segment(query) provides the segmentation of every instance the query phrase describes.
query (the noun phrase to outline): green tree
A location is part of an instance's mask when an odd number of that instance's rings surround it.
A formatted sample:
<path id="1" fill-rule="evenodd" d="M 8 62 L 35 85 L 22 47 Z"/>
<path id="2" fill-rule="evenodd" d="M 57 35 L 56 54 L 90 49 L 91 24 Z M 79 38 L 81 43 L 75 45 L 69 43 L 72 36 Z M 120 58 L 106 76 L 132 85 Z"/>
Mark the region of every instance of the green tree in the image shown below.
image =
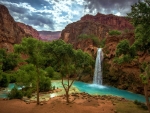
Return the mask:
<path id="1" fill-rule="evenodd" d="M 83 52 L 80 50 L 74 50 L 71 44 L 66 44 L 64 41 L 60 40 L 56 40 L 58 41 L 54 41 L 48 44 L 47 45 L 45 49 L 45 53 L 47 53 L 53 58 L 55 63 L 52 63 L 51 67 L 55 67 L 56 71 L 61 73 L 62 77 L 62 84 L 64 89 L 66 93 L 66 102 L 68 103 L 70 102 L 69 97 L 69 91 L 74 81 L 80 72 L 80 74 L 81 74 L 85 67 L 85 66 L 90 65 L 92 61 L 91 62 L 89 61 L 88 63 L 88 60 L 91 60 L 93 59 L 88 54 Z M 74 79 L 71 80 L 71 77 L 74 77 Z M 64 81 L 65 78 L 67 82 Z"/>
<path id="2" fill-rule="evenodd" d="M 144 53 L 150 53 L 150 26 L 149 28 L 150 22 L 150 0 L 145 0 L 143 1 L 139 1 L 133 5 L 131 7 L 131 11 L 132 12 L 128 13 L 128 17 L 132 19 L 132 22 L 135 28 L 135 39 L 136 39 L 133 45 L 134 45 L 137 51 L 144 51 Z M 150 70 L 149 72 L 150 68 L 149 64 L 144 68 L 144 72 L 141 75 L 142 81 L 144 85 L 144 89 L 147 105 L 147 106 L 150 113 L 150 108 L 148 94 L 147 96 L 148 91 L 147 90 L 149 82 Z"/>
<path id="3" fill-rule="evenodd" d="M 116 55 L 119 56 L 123 54 L 124 55 L 128 53 L 130 48 L 129 41 L 127 40 L 123 40 L 119 42 L 117 46 Z"/>
<path id="4" fill-rule="evenodd" d="M 140 76 L 144 85 L 144 92 L 146 100 L 147 106 L 150 113 L 150 105 L 148 93 L 148 89 L 150 76 L 150 64 L 149 64 L 145 66 L 143 66 L 144 71 Z"/>
<path id="5" fill-rule="evenodd" d="M 114 58 L 114 62 L 120 64 L 127 62 L 131 62 L 132 60 L 136 55 L 136 50 L 134 45 L 130 46 L 129 41 L 125 39 L 125 40 L 120 41 L 117 46 L 116 53 L 116 57 Z"/>
<path id="6" fill-rule="evenodd" d="M 132 22 L 135 28 L 135 38 L 136 40 L 134 44 L 136 48 L 138 51 L 142 51 L 147 52 L 147 50 L 150 54 L 150 26 L 149 28 L 150 22 L 150 0 L 143 0 L 145 1 L 140 1 L 131 6 L 131 11 L 132 12 L 128 13 L 128 17 L 132 19 Z"/>
<path id="7" fill-rule="evenodd" d="M 23 38 L 22 42 L 19 44 L 17 44 L 14 46 L 15 52 L 20 53 L 24 55 L 25 55 L 29 56 L 24 60 L 28 63 L 30 63 L 34 65 L 36 69 L 37 77 L 37 83 L 36 81 L 37 87 L 37 104 L 39 104 L 39 90 L 40 74 L 40 69 L 43 65 L 45 63 L 45 59 L 43 55 L 42 56 L 43 42 L 39 41 L 34 38 Z"/>
<path id="8" fill-rule="evenodd" d="M 34 86 L 33 84 L 34 84 L 37 77 L 36 76 L 37 72 L 36 74 L 36 69 L 34 65 L 32 64 L 26 64 L 22 66 L 16 71 L 17 84 L 23 86 L 30 87 L 31 85 Z"/>

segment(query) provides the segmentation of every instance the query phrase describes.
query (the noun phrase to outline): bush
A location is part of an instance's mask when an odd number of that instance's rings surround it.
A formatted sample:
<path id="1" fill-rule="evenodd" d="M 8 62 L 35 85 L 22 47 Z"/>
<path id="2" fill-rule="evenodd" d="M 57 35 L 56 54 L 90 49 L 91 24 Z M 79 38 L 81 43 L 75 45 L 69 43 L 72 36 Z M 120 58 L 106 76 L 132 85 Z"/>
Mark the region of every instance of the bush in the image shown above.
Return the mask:
<path id="1" fill-rule="evenodd" d="M 17 89 L 15 86 L 11 91 L 8 96 L 10 99 L 22 99 L 23 95 L 22 91 Z"/>
<path id="2" fill-rule="evenodd" d="M 113 35 L 111 36 L 116 35 L 121 35 L 121 31 L 115 30 L 111 30 L 110 32 L 109 30 L 109 35 Z"/>
<path id="3" fill-rule="evenodd" d="M 7 87 L 9 83 L 9 79 L 7 74 L 6 73 L 2 73 L 2 79 L 0 81 L 0 86 L 3 87 Z"/>
<path id="4" fill-rule="evenodd" d="M 142 109 L 147 110 L 148 110 L 147 106 L 143 103 L 138 101 L 139 100 L 135 100 L 134 103 L 135 104 L 142 108 Z"/>
<path id="5" fill-rule="evenodd" d="M 54 74 L 54 70 L 51 66 L 49 67 L 48 67 L 45 69 L 47 73 L 48 77 L 53 78 Z"/>
<path id="6" fill-rule="evenodd" d="M 16 78 L 15 74 L 11 74 L 13 73 L 9 74 L 9 77 L 10 83 L 15 83 L 16 82 Z"/>
<path id="7" fill-rule="evenodd" d="M 49 77 L 47 77 L 43 76 L 42 78 L 41 76 L 40 83 L 40 91 L 47 91 L 51 90 L 51 81 Z"/>
<path id="8" fill-rule="evenodd" d="M 54 72 L 54 75 L 52 79 L 54 80 L 58 80 L 61 79 L 61 74 L 58 72 Z"/>
<path id="9" fill-rule="evenodd" d="M 100 45 L 100 41 L 98 37 L 92 34 L 87 35 L 89 34 L 81 34 L 77 37 L 80 39 L 92 39 L 94 45 L 99 46 Z"/>
<path id="10" fill-rule="evenodd" d="M 33 94 L 33 89 L 29 88 L 26 88 L 26 91 L 24 91 L 24 96 L 28 96 L 26 97 L 31 98 L 32 92 Z"/>

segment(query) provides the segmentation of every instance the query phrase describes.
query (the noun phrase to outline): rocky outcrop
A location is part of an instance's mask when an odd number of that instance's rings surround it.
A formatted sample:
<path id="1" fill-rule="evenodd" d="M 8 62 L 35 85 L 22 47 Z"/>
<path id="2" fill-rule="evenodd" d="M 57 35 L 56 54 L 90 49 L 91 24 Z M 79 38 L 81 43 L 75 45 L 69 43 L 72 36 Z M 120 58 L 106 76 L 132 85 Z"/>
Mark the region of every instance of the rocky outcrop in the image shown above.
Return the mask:
<path id="1" fill-rule="evenodd" d="M 40 37 L 38 31 L 36 30 L 32 27 L 23 23 L 17 22 L 17 25 L 21 27 L 25 32 L 25 33 L 30 34 L 33 38 L 40 39 Z"/>
<path id="2" fill-rule="evenodd" d="M 100 13 L 96 13 L 98 14 L 94 16 L 87 14 L 89 15 L 86 15 L 80 19 L 83 21 L 87 21 L 85 20 L 97 22 L 103 24 L 103 25 L 107 25 L 110 29 L 123 30 L 124 30 L 128 29 L 133 30 L 133 26 L 132 25 L 129 21 L 130 20 L 125 17 L 116 16 L 111 14 L 105 15 Z"/>
<path id="3" fill-rule="evenodd" d="M 13 44 L 20 43 L 22 38 L 25 37 L 31 36 L 28 34 L 26 34 L 24 30 L 17 25 L 17 24 L 14 20 L 9 13 L 8 9 L 3 5 L 0 5 L 0 48 L 4 48 L 8 51 L 13 51 Z"/>
<path id="4" fill-rule="evenodd" d="M 87 52 L 91 54 L 95 54 L 97 50 L 97 48 L 92 39 L 94 37 L 98 38 L 98 40 L 102 40 L 103 38 L 107 37 L 109 29 L 109 28 L 106 27 L 106 26 L 96 22 L 90 21 L 79 21 L 75 22 L 66 26 L 64 30 L 62 31 L 61 36 L 61 40 L 62 38 L 65 42 L 73 44 L 74 48 L 77 49 L 82 49 L 82 50 Z M 87 39 L 83 39 L 83 40 L 78 37 L 85 34 L 89 36 L 89 38 Z"/>
<path id="5" fill-rule="evenodd" d="M 56 32 L 50 31 L 38 31 L 39 33 L 40 39 L 46 41 L 50 41 L 59 39 L 61 35 L 61 31 L 54 31 Z"/>

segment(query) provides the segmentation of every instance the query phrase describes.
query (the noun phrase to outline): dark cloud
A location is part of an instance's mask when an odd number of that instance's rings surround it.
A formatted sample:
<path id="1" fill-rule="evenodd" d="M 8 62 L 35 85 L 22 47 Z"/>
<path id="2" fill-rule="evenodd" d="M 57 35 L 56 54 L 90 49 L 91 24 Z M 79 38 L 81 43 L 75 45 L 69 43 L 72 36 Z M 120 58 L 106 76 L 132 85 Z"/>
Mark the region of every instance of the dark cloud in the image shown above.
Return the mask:
<path id="1" fill-rule="evenodd" d="M 37 13 L 33 13 L 30 15 L 26 15 L 24 16 L 28 19 L 25 20 L 27 24 L 32 24 L 34 26 L 39 26 L 43 28 L 45 26 L 43 25 L 47 25 L 52 29 L 50 30 L 54 30 L 54 21 L 50 18 L 49 18 L 45 15 L 40 15 Z"/>
<path id="2" fill-rule="evenodd" d="M 23 7 L 22 8 L 21 3 L 25 3 L 29 4 L 32 8 L 37 9 L 35 10 L 41 9 L 43 8 L 44 10 L 44 6 L 48 5 L 46 1 L 45 3 L 43 0 L 7 0 L 7 3 L 6 0 L 2 0 L 1 2 L 0 0 L 0 3 L 4 4 L 9 10 L 10 14 L 13 16 L 16 21 L 22 22 L 35 28 L 43 28 L 44 30 L 44 26 L 49 26 L 50 31 L 51 30 L 54 30 L 54 23 L 52 18 L 50 18 L 49 17 L 48 13 L 42 12 L 44 13 L 35 12 L 31 11 L 29 7 Z M 50 16 L 52 17 L 52 15 Z"/>
<path id="3" fill-rule="evenodd" d="M 7 1 L 13 3 L 18 3 L 16 4 L 21 3 L 25 2 L 28 3 L 32 6 L 36 8 L 40 8 L 40 6 L 47 5 L 47 2 L 43 0 L 0 0 L 3 1 Z"/>
<path id="4" fill-rule="evenodd" d="M 129 10 L 130 12 L 131 6 L 132 5 L 137 2 L 139 1 L 137 0 L 85 0 L 85 9 L 89 9 L 89 11 L 91 14 L 94 9 L 95 9 L 100 12 L 101 12 L 101 11 L 106 13 L 109 14 L 107 13 L 112 13 L 114 11 L 119 11 L 123 14 L 121 15 L 126 15 L 126 14 Z"/>
<path id="5" fill-rule="evenodd" d="M 84 0 L 82 1 L 78 0 L 50 0 L 47 2 L 48 0 L 0 0 L 0 3 L 6 6 L 11 14 L 15 20 L 32 26 L 33 27 L 38 30 L 62 30 L 68 23 L 73 22 L 78 20 L 86 13 L 96 14 L 98 12 L 106 14 L 110 14 L 126 15 L 126 13 L 130 12 L 131 6 L 133 4 L 139 1 L 137 0 Z M 89 9 L 84 11 L 88 11 L 86 12 L 83 15 L 84 7 L 85 5 L 85 9 Z M 84 1 L 84 4 L 83 5 L 83 1 Z"/>

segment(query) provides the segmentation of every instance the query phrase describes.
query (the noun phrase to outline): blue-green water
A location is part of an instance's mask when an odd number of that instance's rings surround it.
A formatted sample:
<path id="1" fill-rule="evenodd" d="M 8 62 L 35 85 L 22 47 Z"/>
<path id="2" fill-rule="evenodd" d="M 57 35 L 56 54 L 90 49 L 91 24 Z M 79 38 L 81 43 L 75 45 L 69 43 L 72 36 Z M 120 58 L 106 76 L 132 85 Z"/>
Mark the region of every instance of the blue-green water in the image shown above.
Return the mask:
<path id="1" fill-rule="evenodd" d="M 73 87 L 74 86 L 79 89 L 80 92 L 85 92 L 90 94 L 105 95 L 110 95 L 123 97 L 129 100 L 137 100 L 141 102 L 145 102 L 145 97 L 142 95 L 133 93 L 125 90 L 121 90 L 113 87 L 107 86 L 105 86 L 90 84 L 78 81 L 76 81 L 73 83 Z M 14 84 L 9 84 L 9 85 L 5 90 L 0 92 L 0 98 L 6 98 L 8 93 L 9 93 L 11 89 L 16 85 Z M 59 87 L 57 88 L 62 88 L 62 86 L 61 81 L 52 81 L 52 86 Z M 18 87 L 18 89 L 21 89 L 21 87 Z"/>
<path id="2" fill-rule="evenodd" d="M 86 92 L 90 94 L 105 95 L 110 95 L 123 97 L 129 100 L 137 100 L 141 102 L 145 102 L 145 97 L 142 95 L 133 93 L 125 90 L 121 90 L 113 87 L 107 86 L 97 85 L 93 84 L 89 84 L 77 81 L 75 81 L 73 85 L 77 87 L 81 92 Z"/>
<path id="3" fill-rule="evenodd" d="M 7 98 L 8 93 L 15 87 L 15 83 L 10 83 L 7 88 L 3 89 L 5 90 L 0 91 L 0 98 Z M 19 86 L 17 86 L 18 89 L 23 89 Z"/>

